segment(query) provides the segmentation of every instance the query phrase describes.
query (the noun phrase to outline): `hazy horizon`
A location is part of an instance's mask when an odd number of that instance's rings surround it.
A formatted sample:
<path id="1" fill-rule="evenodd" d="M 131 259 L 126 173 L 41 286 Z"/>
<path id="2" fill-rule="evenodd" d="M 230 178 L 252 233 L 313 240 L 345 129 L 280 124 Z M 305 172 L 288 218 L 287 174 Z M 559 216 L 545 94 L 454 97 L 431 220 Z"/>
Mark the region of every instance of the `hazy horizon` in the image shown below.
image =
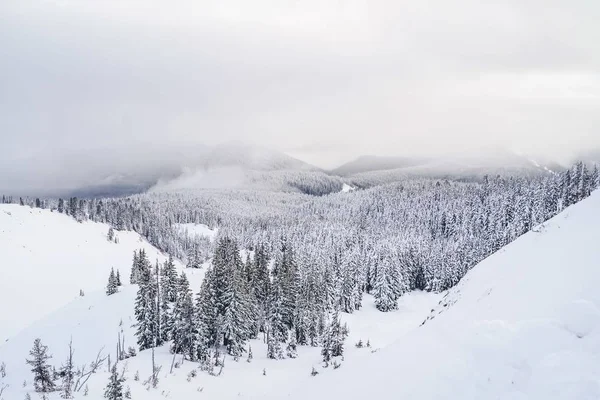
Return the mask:
<path id="1" fill-rule="evenodd" d="M 238 140 L 275 149 L 328 170 L 364 154 L 387 156 L 419 156 L 452 153 L 473 154 L 485 149 L 505 149 L 563 162 L 587 150 L 600 148 L 600 56 L 595 39 L 600 36 L 600 4 L 585 0 L 568 2 L 530 0 L 488 4 L 473 0 L 421 2 L 365 1 L 330 2 L 309 0 L 299 3 L 226 1 L 149 3 L 137 1 L 58 1 L 10 0 L 0 3 L 0 141 L 0 189 L 17 185 L 58 185 L 66 181 L 89 182 L 119 164 L 138 168 L 153 164 L 157 157 L 175 158 L 180 149 Z"/>

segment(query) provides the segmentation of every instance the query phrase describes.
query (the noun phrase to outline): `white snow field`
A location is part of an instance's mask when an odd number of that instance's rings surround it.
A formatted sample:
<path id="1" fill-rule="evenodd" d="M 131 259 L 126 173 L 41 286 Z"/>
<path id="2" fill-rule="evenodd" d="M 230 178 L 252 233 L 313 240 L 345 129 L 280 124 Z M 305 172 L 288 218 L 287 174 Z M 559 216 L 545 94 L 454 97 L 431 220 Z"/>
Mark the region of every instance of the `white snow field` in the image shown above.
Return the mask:
<path id="1" fill-rule="evenodd" d="M 458 285 L 447 293 L 423 326 L 412 331 L 393 344 L 359 362 L 348 363 L 328 376 L 309 377 L 284 393 L 274 394 L 271 399 L 396 399 L 554 399 L 600 399 L 600 208 L 600 192 L 596 191 L 591 197 L 573 206 L 535 230 L 523 236 L 482 262 L 469 272 Z"/>
<path id="2" fill-rule="evenodd" d="M 156 350 L 156 363 L 162 366 L 158 388 L 147 390 L 142 383 L 151 373 L 151 351 L 145 351 L 119 364 L 119 369 L 127 368 L 125 386 L 130 387 L 133 399 L 201 399 L 222 400 L 238 398 L 263 399 L 460 399 L 600 399 L 600 263 L 600 191 L 590 197 L 522 237 L 476 266 L 455 288 L 443 294 L 413 293 L 401 297 L 397 312 L 381 313 L 375 310 L 372 297 L 365 296 L 364 307 L 353 315 L 342 314 L 350 329 L 344 360 L 340 369 L 324 368 L 320 362 L 320 348 L 299 347 L 299 358 L 274 361 L 266 359 L 266 347 L 261 340 L 249 341 L 255 357 L 250 364 L 243 358 L 237 362 L 228 357 L 222 375 L 217 377 L 199 371 L 196 377 L 187 377 L 198 365 L 187 361 L 169 373 L 172 358 L 167 345 Z M 133 304 L 137 287 L 128 284 L 116 294 L 107 298 L 103 289 L 109 265 L 96 283 L 86 274 L 67 279 L 79 287 L 78 279 L 98 287 L 89 289 L 85 297 L 77 297 L 54 312 L 35 322 L 0 346 L 0 362 L 6 362 L 7 376 L 0 381 L 5 385 L 4 400 L 23 400 L 29 391 L 34 399 L 32 375 L 25 361 L 34 339 L 39 336 L 53 355 L 52 364 L 59 367 L 66 358 L 68 342 L 72 337 L 77 365 L 91 362 L 101 347 L 114 358 L 118 331 L 124 331 L 126 346 L 134 345 Z M 50 259 L 64 280 L 68 269 L 85 262 L 72 247 L 77 248 L 75 238 L 90 230 L 89 242 L 97 235 L 97 247 L 111 252 L 110 246 L 126 247 L 126 232 L 119 232 L 120 242 L 117 246 L 105 241 L 106 226 L 92 223 L 78 224 L 64 216 L 11 206 L 13 216 L 21 215 L 23 233 L 47 224 L 61 235 L 22 234 L 8 245 L 2 237 L 3 250 L 15 255 L 22 245 L 43 248 L 62 245 L 62 258 L 39 255 L 34 258 L 20 301 L 40 287 L 51 302 L 62 293 L 44 287 L 44 280 L 55 279 L 45 272 L 38 275 L 38 268 L 47 268 Z M 82 391 L 75 394 L 76 399 L 100 400 L 109 377 L 106 365 L 88 381 L 89 393 L 85 398 Z M 11 314 L 20 312 L 19 303 L 4 295 L 0 323 L 5 320 L 6 308 Z M 187 270 L 193 292 L 198 291 L 205 269 Z M 127 275 L 132 251 L 141 244 L 136 237 L 119 267 Z M 371 342 L 372 348 L 357 349 L 354 345 L 360 339 Z M 3 277 L 15 262 L 1 264 Z M 53 400 L 61 398 L 58 392 L 48 396 Z M 320 373 L 316 376 L 309 375 L 313 367 Z M 141 380 L 133 380 L 137 370 Z"/>
<path id="3" fill-rule="evenodd" d="M 189 237 L 200 236 L 205 237 L 213 241 L 218 231 L 217 229 L 212 229 L 206 225 L 202 224 L 186 223 L 184 224 L 175 224 L 176 228 L 186 233 Z"/>
<path id="4" fill-rule="evenodd" d="M 86 295 L 96 291 L 103 291 L 111 268 L 119 269 L 122 281 L 129 282 L 130 268 L 134 250 L 144 248 L 150 261 L 164 261 L 165 256 L 134 232 L 116 232 L 119 244 L 107 241 L 108 225 L 91 222 L 79 223 L 68 216 L 55 212 L 9 204 L 1 204 L 0 212 L 0 304 L 4 305 L 0 310 L 0 343 L 37 320 L 58 309 L 79 296 L 80 288 Z"/>

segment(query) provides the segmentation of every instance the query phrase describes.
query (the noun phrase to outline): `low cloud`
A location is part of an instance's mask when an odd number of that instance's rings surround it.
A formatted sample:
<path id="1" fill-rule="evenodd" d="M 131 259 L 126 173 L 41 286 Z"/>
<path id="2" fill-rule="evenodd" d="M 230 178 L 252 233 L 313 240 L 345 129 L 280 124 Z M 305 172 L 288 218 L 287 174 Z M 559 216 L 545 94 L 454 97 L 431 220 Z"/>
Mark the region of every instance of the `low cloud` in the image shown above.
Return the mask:
<path id="1" fill-rule="evenodd" d="M 284 151 L 327 169 L 361 154 L 418 155 L 479 151 L 483 147 L 507 148 L 552 158 L 566 159 L 584 150 L 600 147 L 600 57 L 596 39 L 600 34 L 600 4 L 582 0 L 570 1 L 511 0 L 495 4 L 472 0 L 420 2 L 371 1 L 231 2 L 210 1 L 201 3 L 183 0 L 151 6 L 137 2 L 47 1 L 3 1 L 0 6 L 0 191 L 33 190 L 77 186 L 109 176 L 112 170 L 135 169 L 149 170 L 164 157 L 177 164 L 178 155 L 190 147 L 239 140 Z"/>

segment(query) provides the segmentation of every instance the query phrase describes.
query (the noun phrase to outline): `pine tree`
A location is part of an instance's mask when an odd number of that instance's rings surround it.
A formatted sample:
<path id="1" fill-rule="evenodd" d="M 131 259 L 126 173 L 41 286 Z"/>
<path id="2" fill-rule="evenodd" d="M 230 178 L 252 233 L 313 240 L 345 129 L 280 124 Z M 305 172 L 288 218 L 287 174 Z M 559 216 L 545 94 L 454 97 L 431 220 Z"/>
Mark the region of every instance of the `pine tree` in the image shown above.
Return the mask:
<path id="1" fill-rule="evenodd" d="M 117 268 L 116 277 L 116 283 L 117 287 L 118 287 L 122 286 L 122 284 L 119 270 Z"/>
<path id="2" fill-rule="evenodd" d="M 186 275 L 182 272 L 179 282 L 177 299 L 174 307 L 173 314 L 172 345 L 171 349 L 174 353 L 183 354 L 190 360 L 195 360 L 197 355 L 197 350 L 196 345 L 198 340 L 197 335 L 197 330 L 195 322 L 195 312 L 192 295 Z"/>
<path id="3" fill-rule="evenodd" d="M 250 364 L 253 359 L 252 347 L 249 345 L 247 360 L 248 364 L 249 362 Z"/>
<path id="4" fill-rule="evenodd" d="M 391 275 L 388 266 L 385 264 L 380 264 L 376 271 L 373 293 L 375 300 L 376 309 L 385 312 L 396 310 L 398 306 L 395 293 L 390 282 L 390 277 Z"/>
<path id="5" fill-rule="evenodd" d="M 274 336 L 269 330 L 267 333 L 267 357 L 270 359 L 283 359 L 284 357 L 282 346 L 280 341 L 276 339 L 275 334 Z"/>
<path id="6" fill-rule="evenodd" d="M 160 332 L 161 340 L 165 342 L 172 339 L 172 335 L 174 323 L 174 318 L 172 304 L 169 300 L 169 291 L 165 290 L 164 279 L 161 282 L 162 287 L 160 293 Z"/>
<path id="7" fill-rule="evenodd" d="M 112 227 L 110 227 L 107 234 L 107 241 L 112 242 L 114 239 L 114 231 Z"/>
<path id="8" fill-rule="evenodd" d="M 132 265 L 130 276 L 130 284 L 137 284 L 139 280 L 139 262 L 140 262 L 137 250 L 134 250 L 133 260 Z"/>
<path id="9" fill-rule="evenodd" d="M 136 330 L 137 342 L 141 351 L 154 347 L 156 344 L 158 331 L 157 310 L 157 293 L 155 280 L 153 278 L 149 266 L 144 263 L 140 265 L 138 281 L 139 287 L 136 298 L 135 304 Z"/>
<path id="10" fill-rule="evenodd" d="M 338 311 L 336 310 L 332 318 L 332 320 L 328 330 L 329 340 L 330 349 L 332 357 L 338 357 L 343 355 L 344 349 L 344 343 L 346 338 L 348 334 L 348 330 L 346 326 L 342 326 L 340 322 L 339 315 Z"/>
<path id="11" fill-rule="evenodd" d="M 118 292 L 118 285 L 117 280 L 114 269 L 113 267 L 109 275 L 108 282 L 106 289 L 106 294 L 109 296 Z"/>
<path id="12" fill-rule="evenodd" d="M 47 361 L 53 357 L 48 354 L 48 347 L 42 344 L 41 339 L 37 338 L 34 342 L 33 348 L 30 352 L 31 359 L 27 359 L 26 361 L 32 368 L 31 370 L 34 375 L 34 381 L 35 391 L 45 393 L 55 390 L 55 384 L 51 368 Z"/>
<path id="13" fill-rule="evenodd" d="M 123 380 L 119 376 L 117 372 L 116 364 L 112 367 L 109 382 L 105 388 L 104 397 L 109 400 L 123 400 Z"/>
<path id="14" fill-rule="evenodd" d="M 213 269 L 209 268 L 206 273 L 196 300 L 196 318 L 195 323 L 198 334 L 198 360 L 204 360 L 207 355 L 208 348 L 215 345 L 217 338 L 217 312 L 214 292 L 214 286 Z"/>
<path id="15" fill-rule="evenodd" d="M 291 359 L 297 358 L 298 354 L 297 353 L 297 345 L 296 336 L 291 334 L 291 338 L 286 348 L 286 353 L 288 358 L 293 358 Z"/>
<path id="16" fill-rule="evenodd" d="M 267 328 L 268 307 L 271 294 L 271 281 L 269 275 L 269 258 L 265 246 L 262 244 L 256 248 L 254 256 L 251 289 L 255 303 L 256 302 L 259 331 L 265 332 Z"/>
<path id="17" fill-rule="evenodd" d="M 284 309 L 282 289 L 280 285 L 273 285 L 273 289 L 271 293 L 271 300 L 269 306 L 269 334 L 272 339 L 279 343 L 285 342 L 288 335 L 288 329 L 284 321 L 284 317 L 282 311 Z"/>
<path id="18" fill-rule="evenodd" d="M 230 294 L 229 304 L 223 317 L 223 326 L 222 328 L 228 353 L 235 357 L 240 357 L 245 350 L 245 340 L 247 336 L 248 317 L 246 306 L 240 292 L 234 288 Z"/>
<path id="19" fill-rule="evenodd" d="M 172 255 L 170 255 L 168 260 L 164 263 L 163 270 L 163 281 L 162 290 L 166 295 L 168 301 L 172 302 L 176 302 L 177 290 L 177 286 L 179 278 L 175 267 L 174 260 Z"/>

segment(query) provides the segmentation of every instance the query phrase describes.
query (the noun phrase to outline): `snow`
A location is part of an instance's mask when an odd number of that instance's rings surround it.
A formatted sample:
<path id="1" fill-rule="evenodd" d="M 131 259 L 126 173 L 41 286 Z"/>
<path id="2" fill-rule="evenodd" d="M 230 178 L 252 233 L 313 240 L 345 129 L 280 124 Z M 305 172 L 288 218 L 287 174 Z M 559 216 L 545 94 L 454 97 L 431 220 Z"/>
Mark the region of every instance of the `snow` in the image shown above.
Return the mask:
<path id="1" fill-rule="evenodd" d="M 100 292 L 78 298 L 66 306 L 26 329 L 0 348 L 0 360 L 6 361 L 8 371 L 7 382 L 11 385 L 5 398 L 21 399 L 32 389 L 30 384 L 25 388 L 21 387 L 23 380 L 31 381 L 31 373 L 24 361 L 35 338 L 40 337 L 53 355 L 52 363 L 60 364 L 67 355 L 67 344 L 72 337 L 75 350 L 75 364 L 80 365 L 92 361 L 100 349 L 104 348 L 104 353 L 111 353 L 114 361 L 117 333 L 122 329 L 125 339 L 125 346 L 135 345 L 133 307 L 137 286 L 128 285 L 115 295 L 107 296 Z M 127 365 L 127 385 L 131 387 L 133 399 L 164 399 L 167 392 L 169 398 L 178 399 L 196 396 L 200 387 L 205 398 L 230 399 L 242 397 L 262 397 L 268 394 L 282 392 L 309 376 L 313 366 L 324 376 L 334 373 L 333 368 L 325 369 L 320 366 L 320 348 L 298 347 L 298 359 L 272 360 L 266 358 L 267 349 L 262 340 L 251 340 L 254 360 L 249 364 L 243 357 L 238 363 L 228 356 L 222 376 L 214 377 L 202 372 L 188 383 L 187 378 L 190 371 L 196 368 L 197 364 L 187 361 L 172 374 L 169 373 L 172 357 L 167 346 L 156 349 L 157 364 L 162 366 L 159 389 L 148 391 L 141 384 L 151 373 L 151 351 L 145 351 L 123 362 L 121 366 Z M 375 309 L 373 298 L 366 296 L 364 308 L 352 315 L 342 315 L 343 321 L 347 322 L 350 328 L 345 357 L 347 363 L 359 362 L 379 348 L 389 345 L 405 332 L 413 329 L 421 322 L 423 315 L 437 303 L 440 295 L 416 292 L 402 298 L 397 312 L 383 314 Z M 109 379 L 105 364 L 103 372 L 93 376 L 89 383 L 89 400 L 102 399 L 103 389 Z M 194 292 L 199 289 L 204 269 L 198 270 L 186 270 Z M 370 340 L 372 348 L 356 349 L 353 344 L 360 339 L 365 343 Z M 132 380 L 136 370 L 141 376 L 139 383 Z M 268 376 L 262 376 L 264 368 Z M 52 399 L 59 398 L 57 393 Z M 77 398 L 83 398 L 80 392 Z"/>
<path id="2" fill-rule="evenodd" d="M 600 249 L 596 244 L 600 234 L 600 191 L 487 258 L 467 274 L 456 287 L 442 294 L 414 292 L 401 297 L 397 312 L 381 313 L 374 308 L 372 296 L 365 296 L 362 310 L 341 316 L 351 329 L 341 369 L 325 368 L 320 364 L 320 348 L 300 347 L 298 359 L 268 360 L 262 339 L 250 341 L 255 359 L 250 363 L 227 358 L 222 376 L 214 377 L 202 372 L 190 379 L 187 374 L 198 365 L 188 361 L 169 374 L 172 357 L 166 345 L 156 351 L 157 364 L 162 366 L 158 388 L 147 391 L 141 383 L 151 374 L 151 351 L 145 351 L 119 365 L 127 368 L 125 386 L 131 386 L 132 399 L 166 399 L 207 398 L 221 400 L 237 398 L 266 399 L 379 398 L 442 399 L 596 399 L 600 397 L 600 269 Z M 73 338 L 76 365 L 91 362 L 100 348 L 114 357 L 117 334 L 122 328 L 127 346 L 134 344 L 133 307 L 137 286 L 125 285 L 118 294 L 107 297 L 103 286 L 111 266 L 118 267 L 127 282 L 132 250 L 144 245 L 151 259 L 161 254 L 133 233 L 118 232 L 120 244 L 106 242 L 106 225 L 76 222 L 63 215 L 16 206 L 1 206 L 0 213 L 0 247 L 3 277 L 10 271 L 9 282 L 0 281 L 2 301 L 1 328 L 5 329 L 7 321 L 18 320 L 22 301 L 25 314 L 20 323 L 30 325 L 0 346 L 0 358 L 7 366 L 5 399 L 22 399 L 32 388 L 30 371 L 24 361 L 35 338 L 40 337 L 54 356 L 52 363 L 58 367 L 66 357 L 68 341 Z M 86 399 L 100 400 L 108 378 L 106 365 L 88 381 L 90 392 Z M 186 270 L 193 292 L 197 292 L 204 274 L 204 269 Z M 353 345 L 360 339 L 372 342 L 372 348 L 358 349 Z M 76 296 L 81 285 L 87 288 L 85 297 Z M 40 298 L 36 307 L 27 306 L 28 300 Z M 314 366 L 320 373 L 313 378 L 309 373 Z M 132 380 L 136 370 L 141 376 L 140 382 Z M 60 394 L 54 392 L 49 399 L 58 399 Z M 46 312 L 37 312 L 47 302 Z M 83 400 L 82 391 L 74 398 Z"/>
<path id="3" fill-rule="evenodd" d="M 346 399 L 379 398 L 400 398 L 423 399 L 596 399 L 600 397 L 600 292 L 597 287 L 600 280 L 600 247 L 596 244 L 600 233 L 600 191 L 547 222 L 538 232 L 530 232 L 482 262 L 467 274 L 459 284 L 447 293 L 423 326 L 410 332 L 398 341 L 360 363 L 348 363 L 326 379 L 307 380 L 283 393 L 268 397 L 294 399 L 321 398 L 325 392 Z"/>
<path id="4" fill-rule="evenodd" d="M 217 229 L 211 229 L 206 225 L 202 224 L 184 223 L 186 224 L 175 224 L 176 228 L 180 229 L 185 232 L 191 237 L 198 236 L 207 237 L 213 241 L 217 233 Z"/>
<path id="5" fill-rule="evenodd" d="M 4 307 L 0 316 L 0 343 L 4 341 L 25 327 L 63 306 L 79 296 L 80 288 L 85 294 L 97 291 L 103 291 L 112 267 L 119 270 L 123 282 L 128 282 L 133 251 L 142 248 L 146 249 L 149 259 L 153 262 L 157 259 L 162 262 L 166 257 L 134 232 L 115 232 L 119 240 L 118 244 L 107 241 L 106 236 L 109 229 L 107 225 L 90 222 L 79 223 L 67 216 L 59 213 L 16 205 L 2 204 L 0 208 L 0 253 L 1 257 L 0 304 L 18 305 L 18 307 Z"/>
<path id="6" fill-rule="evenodd" d="M 343 186 L 341 192 L 342 192 L 346 193 L 354 190 L 356 189 L 352 186 L 347 184 L 348 183 L 343 183 Z"/>

